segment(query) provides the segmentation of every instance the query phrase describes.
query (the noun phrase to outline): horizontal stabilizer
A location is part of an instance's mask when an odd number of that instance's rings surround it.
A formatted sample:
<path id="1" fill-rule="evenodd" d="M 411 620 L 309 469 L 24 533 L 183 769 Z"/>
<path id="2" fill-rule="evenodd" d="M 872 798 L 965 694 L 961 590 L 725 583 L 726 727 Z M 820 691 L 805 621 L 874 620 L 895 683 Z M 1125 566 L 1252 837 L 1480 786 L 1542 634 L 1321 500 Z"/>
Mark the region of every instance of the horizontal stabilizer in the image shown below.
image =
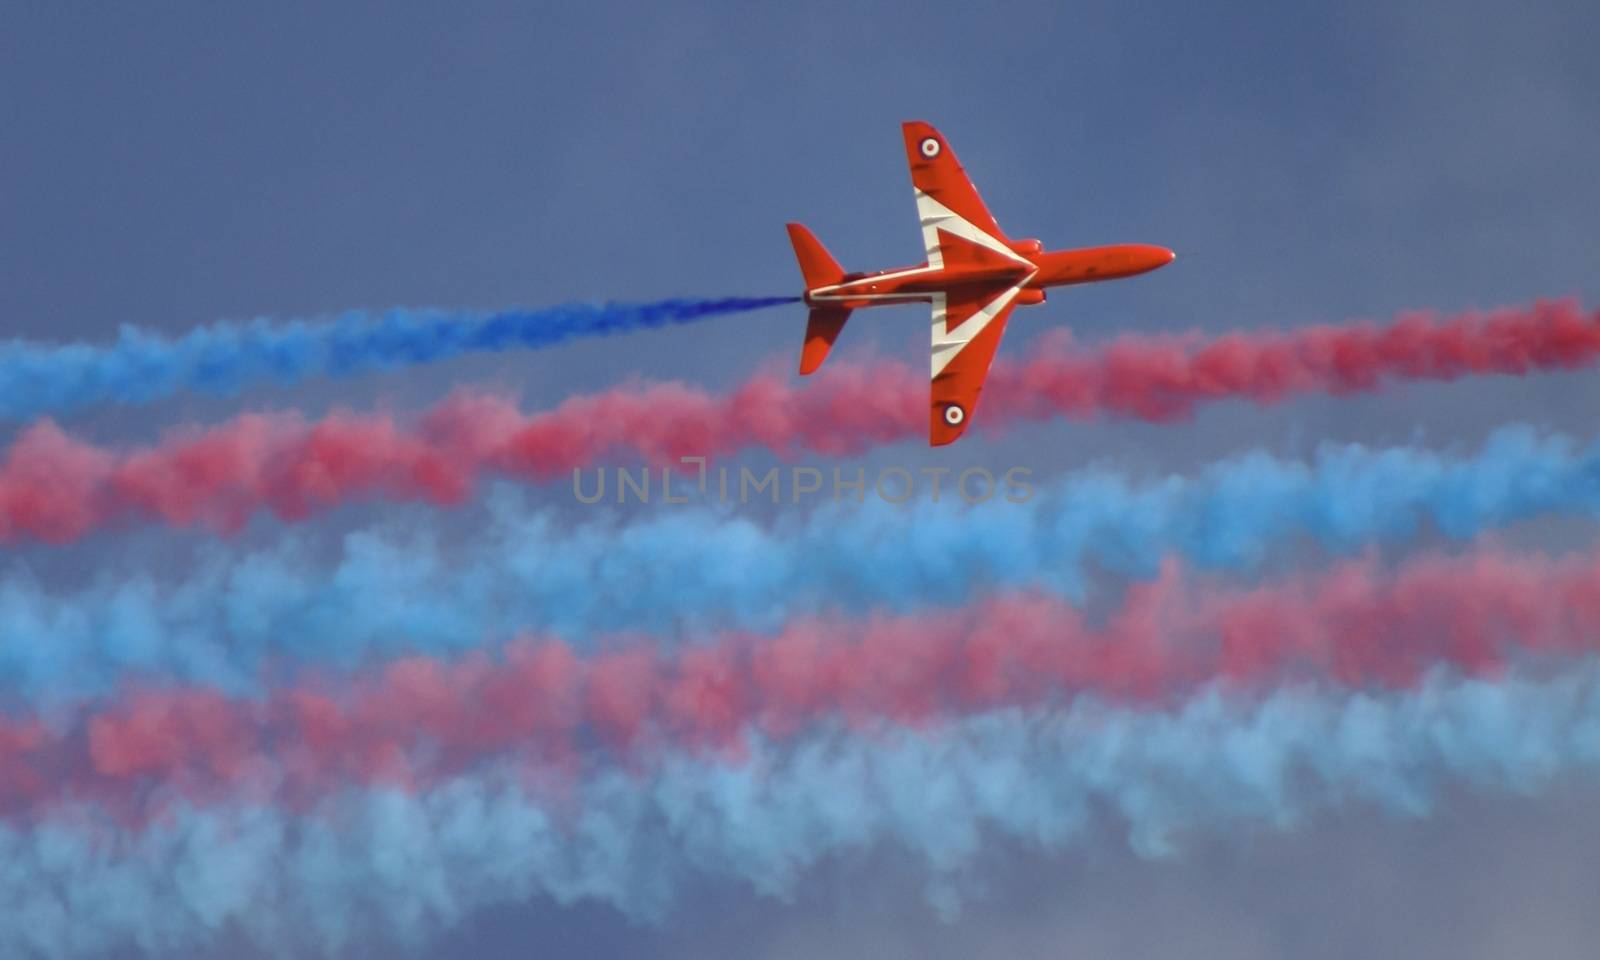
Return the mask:
<path id="1" fill-rule="evenodd" d="M 849 308 L 830 307 L 814 307 L 810 310 L 799 372 L 802 376 L 812 373 L 822 365 L 851 313 Z"/>

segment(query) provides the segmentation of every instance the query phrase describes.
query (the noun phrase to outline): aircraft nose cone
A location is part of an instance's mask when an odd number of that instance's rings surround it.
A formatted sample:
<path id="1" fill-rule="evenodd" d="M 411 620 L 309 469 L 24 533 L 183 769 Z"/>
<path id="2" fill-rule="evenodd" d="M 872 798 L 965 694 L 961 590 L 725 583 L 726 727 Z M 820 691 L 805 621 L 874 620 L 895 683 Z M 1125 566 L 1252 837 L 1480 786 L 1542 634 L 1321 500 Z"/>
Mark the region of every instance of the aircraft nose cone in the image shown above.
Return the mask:
<path id="1" fill-rule="evenodd" d="M 1122 248 L 1124 261 L 1127 265 L 1126 275 L 1133 275 L 1150 271 L 1166 266 L 1175 259 L 1175 252 L 1162 246 L 1146 244 L 1130 244 Z"/>

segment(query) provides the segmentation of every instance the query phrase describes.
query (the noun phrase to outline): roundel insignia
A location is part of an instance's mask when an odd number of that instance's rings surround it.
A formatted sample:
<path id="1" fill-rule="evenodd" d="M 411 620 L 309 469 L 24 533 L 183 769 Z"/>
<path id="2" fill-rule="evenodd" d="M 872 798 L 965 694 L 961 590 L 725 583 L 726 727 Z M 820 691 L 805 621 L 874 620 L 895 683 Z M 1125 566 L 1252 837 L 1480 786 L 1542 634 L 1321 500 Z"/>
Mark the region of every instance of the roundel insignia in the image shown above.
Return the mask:
<path id="1" fill-rule="evenodd" d="M 937 157 L 941 150 L 941 146 L 938 140 L 933 137 L 929 137 L 922 140 L 920 144 L 920 151 L 924 157 L 931 158 Z"/>
<path id="2" fill-rule="evenodd" d="M 952 426 L 960 425 L 964 420 L 965 416 L 965 412 L 963 408 L 956 404 L 950 404 L 945 408 L 943 416 L 946 423 Z"/>

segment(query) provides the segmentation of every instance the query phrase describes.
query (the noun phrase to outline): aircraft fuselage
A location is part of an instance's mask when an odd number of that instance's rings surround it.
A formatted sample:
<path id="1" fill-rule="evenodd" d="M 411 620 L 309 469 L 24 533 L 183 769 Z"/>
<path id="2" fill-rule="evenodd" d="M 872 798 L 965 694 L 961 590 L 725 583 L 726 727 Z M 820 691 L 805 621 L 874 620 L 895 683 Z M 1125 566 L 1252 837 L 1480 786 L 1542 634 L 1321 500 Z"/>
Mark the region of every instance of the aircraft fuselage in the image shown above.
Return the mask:
<path id="1" fill-rule="evenodd" d="M 1120 244 L 1055 251 L 1017 252 L 1027 263 L 1007 262 L 981 266 L 931 266 L 926 262 L 913 266 L 869 273 L 847 274 L 838 283 L 806 290 L 804 298 L 809 305 L 828 304 L 851 309 L 891 303 L 931 302 L 933 295 L 971 286 L 1022 285 L 1022 302 L 1041 302 L 1045 288 L 1119 279 L 1145 273 L 1170 263 L 1175 255 L 1165 247 L 1146 244 Z M 1026 248 L 1027 241 L 1016 245 Z"/>

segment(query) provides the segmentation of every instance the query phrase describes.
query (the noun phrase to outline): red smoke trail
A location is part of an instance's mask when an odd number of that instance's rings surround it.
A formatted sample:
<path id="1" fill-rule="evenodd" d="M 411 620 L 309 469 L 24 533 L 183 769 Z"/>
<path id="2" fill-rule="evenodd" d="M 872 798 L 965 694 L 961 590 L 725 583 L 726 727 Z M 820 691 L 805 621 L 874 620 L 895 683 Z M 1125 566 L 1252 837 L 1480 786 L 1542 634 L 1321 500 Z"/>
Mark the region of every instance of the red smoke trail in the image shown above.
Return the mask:
<path id="1" fill-rule="evenodd" d="M 947 612 L 799 620 L 773 636 L 729 635 L 676 651 L 635 641 L 583 658 L 559 639 L 523 638 L 495 657 L 483 652 L 453 661 L 412 656 L 344 680 L 308 676 L 257 699 L 232 699 L 209 689 L 130 689 L 64 725 L 26 717 L 0 722 L 0 813 L 16 817 L 67 798 L 101 801 L 138 819 L 171 797 L 200 801 L 255 788 L 286 803 L 312 799 L 344 783 L 384 782 L 419 788 L 491 757 L 513 757 L 559 773 L 604 755 L 641 763 L 661 748 L 687 748 L 736 757 L 748 732 L 787 739 L 834 719 L 866 735 L 882 724 L 921 725 L 955 714 L 1010 705 L 1062 704 L 1083 693 L 1160 709 L 1212 680 L 1246 692 L 1300 679 L 1349 687 L 1407 688 L 1435 664 L 1482 676 L 1520 658 L 1570 655 L 1600 649 L 1600 554 L 1556 560 L 1486 550 L 1461 557 L 1416 559 L 1390 571 L 1371 561 L 1346 562 L 1324 572 L 1244 590 L 1169 571 L 1157 581 L 1130 586 L 1123 604 L 1104 624 L 1091 625 L 1060 599 L 1014 595 Z"/>
<path id="2" fill-rule="evenodd" d="M 465 499 L 485 472 L 542 482 L 611 456 L 672 464 L 681 456 L 717 457 L 753 447 L 837 456 L 920 436 L 925 428 L 926 376 L 901 363 L 840 365 L 802 389 L 786 378 L 760 374 L 722 396 L 677 383 L 620 388 L 567 400 L 552 411 L 526 415 L 504 399 L 466 394 L 448 399 L 408 426 L 387 416 L 335 413 L 311 425 L 294 416 L 245 415 L 205 431 L 184 431 L 151 448 L 119 453 L 78 442 L 46 420 L 23 432 L 0 462 L 0 542 L 27 537 L 62 543 L 119 520 L 148 516 L 173 525 L 232 529 L 263 509 L 291 521 L 348 501 L 376 497 L 450 505 Z M 1362 323 L 1220 337 L 1124 337 L 1095 352 L 1077 352 L 1062 340 L 1042 347 L 1023 365 L 997 365 L 986 391 L 982 419 L 990 427 L 1022 420 L 1113 415 L 1168 422 L 1188 416 L 1202 403 L 1231 398 L 1266 404 L 1305 392 L 1354 393 L 1408 380 L 1446 380 L 1470 374 L 1515 374 L 1588 365 L 1600 355 L 1600 315 L 1585 315 L 1576 302 L 1538 302 L 1530 307 L 1442 318 L 1409 313 L 1386 327 Z"/>
<path id="3" fill-rule="evenodd" d="M 1584 367 L 1600 358 L 1600 311 L 1587 316 L 1575 301 L 1538 301 L 1530 306 L 1444 316 L 1428 311 L 1405 312 L 1387 326 L 1364 322 L 1303 327 L 1280 332 L 1235 333 L 1208 340 L 1193 336 L 1121 338 L 1089 358 L 1051 349 L 1009 370 L 986 390 L 985 413 L 991 417 L 999 407 L 1003 418 L 1089 417 L 1111 414 L 1158 422 L 1186 418 L 1202 403 L 1237 398 L 1267 405 L 1307 392 L 1345 395 L 1378 390 L 1395 382 L 1448 381 L 1470 375 L 1523 375 L 1531 372 Z"/>

